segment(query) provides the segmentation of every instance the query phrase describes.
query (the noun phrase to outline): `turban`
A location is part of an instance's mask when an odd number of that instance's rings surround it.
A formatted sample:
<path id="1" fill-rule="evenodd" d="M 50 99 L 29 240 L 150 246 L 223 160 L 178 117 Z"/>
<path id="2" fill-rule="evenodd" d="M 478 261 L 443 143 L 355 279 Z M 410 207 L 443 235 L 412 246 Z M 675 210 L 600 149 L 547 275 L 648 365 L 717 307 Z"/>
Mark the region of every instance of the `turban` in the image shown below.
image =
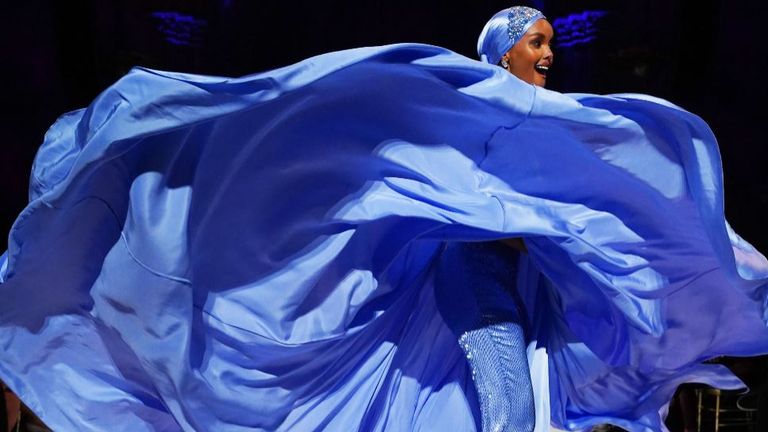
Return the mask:
<path id="1" fill-rule="evenodd" d="M 545 16 L 539 11 L 530 7 L 520 6 L 515 6 L 498 12 L 487 22 L 480 35 L 478 41 L 477 50 L 481 60 L 491 64 L 498 64 L 504 54 L 512 48 L 535 22 L 540 19 L 545 19 Z"/>

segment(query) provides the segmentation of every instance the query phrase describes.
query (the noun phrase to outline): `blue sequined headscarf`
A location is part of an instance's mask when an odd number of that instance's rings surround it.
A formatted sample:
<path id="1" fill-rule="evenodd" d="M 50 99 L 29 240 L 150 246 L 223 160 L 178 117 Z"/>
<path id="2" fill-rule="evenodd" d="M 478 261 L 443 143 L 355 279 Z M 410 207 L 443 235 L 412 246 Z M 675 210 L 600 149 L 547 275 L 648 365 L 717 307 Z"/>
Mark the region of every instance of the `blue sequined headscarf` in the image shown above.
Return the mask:
<path id="1" fill-rule="evenodd" d="M 539 11 L 530 7 L 520 6 L 515 6 L 498 12 L 487 22 L 478 39 L 477 50 L 481 60 L 494 65 L 498 64 L 504 54 L 512 48 L 535 22 L 540 19 L 545 19 L 545 16 Z"/>

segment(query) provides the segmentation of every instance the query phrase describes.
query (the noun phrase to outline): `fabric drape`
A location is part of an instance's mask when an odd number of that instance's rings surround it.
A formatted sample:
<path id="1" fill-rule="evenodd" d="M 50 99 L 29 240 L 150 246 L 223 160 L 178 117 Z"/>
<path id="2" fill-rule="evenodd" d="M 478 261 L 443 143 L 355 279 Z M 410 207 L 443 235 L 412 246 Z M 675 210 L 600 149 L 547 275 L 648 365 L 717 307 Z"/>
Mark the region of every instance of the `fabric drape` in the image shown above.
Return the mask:
<path id="1" fill-rule="evenodd" d="M 467 292 L 449 266 L 439 266 L 447 244 L 524 237 L 527 248 L 513 282 L 529 318 L 530 358 L 539 421 L 574 430 L 607 421 L 634 431 L 661 431 L 660 414 L 678 383 L 694 381 L 735 389 L 742 384 L 723 367 L 701 363 L 717 355 L 749 355 L 768 352 L 765 312 L 767 261 L 728 227 L 723 215 L 722 171 L 715 137 L 701 119 L 665 101 L 642 95 L 562 94 L 528 85 L 499 69 L 434 46 L 403 44 L 329 53 L 281 69 L 234 79 L 135 69 L 101 94 L 88 108 L 63 115 L 49 130 L 33 166 L 29 204 L 14 223 L 0 274 L 0 376 L 53 430 L 136 431 L 474 430 L 478 427 L 476 395 L 467 362 L 436 301 L 436 294 Z"/>

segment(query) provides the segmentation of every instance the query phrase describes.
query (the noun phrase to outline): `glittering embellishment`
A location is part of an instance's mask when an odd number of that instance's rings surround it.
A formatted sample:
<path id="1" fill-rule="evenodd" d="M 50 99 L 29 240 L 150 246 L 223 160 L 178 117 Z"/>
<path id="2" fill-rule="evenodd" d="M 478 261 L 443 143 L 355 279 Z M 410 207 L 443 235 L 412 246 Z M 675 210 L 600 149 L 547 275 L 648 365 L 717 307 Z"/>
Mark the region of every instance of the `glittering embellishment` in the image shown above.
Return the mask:
<path id="1" fill-rule="evenodd" d="M 476 388 L 481 412 L 482 432 L 521 432 L 533 430 L 535 413 L 532 401 L 527 395 L 531 385 L 528 377 L 527 362 L 525 358 L 525 347 L 520 326 L 514 323 L 499 323 L 464 333 L 459 340 L 460 344 L 470 366 L 471 376 Z"/>
<path id="2" fill-rule="evenodd" d="M 491 243 L 470 243 L 463 245 L 463 255 L 468 271 L 475 275 L 472 284 L 480 315 L 476 326 L 459 336 L 459 343 L 469 364 L 472 378 L 477 391 L 481 414 L 482 432 L 518 432 L 533 431 L 535 423 L 535 409 L 527 359 L 523 325 L 525 319 L 516 299 L 516 293 L 509 291 L 516 277 L 514 261 L 510 260 L 511 251 L 506 247 Z"/>
<path id="3" fill-rule="evenodd" d="M 536 20 L 545 18 L 541 12 L 533 8 L 522 6 L 514 6 L 509 9 L 508 18 L 508 33 L 512 46 L 514 46 Z"/>

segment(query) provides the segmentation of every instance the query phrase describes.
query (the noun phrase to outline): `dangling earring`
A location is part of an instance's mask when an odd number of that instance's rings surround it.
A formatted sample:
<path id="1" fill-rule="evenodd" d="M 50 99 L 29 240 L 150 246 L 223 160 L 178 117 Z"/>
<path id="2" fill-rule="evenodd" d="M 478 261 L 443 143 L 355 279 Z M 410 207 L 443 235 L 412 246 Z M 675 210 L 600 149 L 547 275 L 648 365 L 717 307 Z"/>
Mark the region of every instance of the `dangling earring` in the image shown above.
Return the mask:
<path id="1" fill-rule="evenodd" d="M 508 69 L 509 65 L 508 61 L 506 59 L 502 59 L 501 61 L 501 65 L 504 69 Z"/>

